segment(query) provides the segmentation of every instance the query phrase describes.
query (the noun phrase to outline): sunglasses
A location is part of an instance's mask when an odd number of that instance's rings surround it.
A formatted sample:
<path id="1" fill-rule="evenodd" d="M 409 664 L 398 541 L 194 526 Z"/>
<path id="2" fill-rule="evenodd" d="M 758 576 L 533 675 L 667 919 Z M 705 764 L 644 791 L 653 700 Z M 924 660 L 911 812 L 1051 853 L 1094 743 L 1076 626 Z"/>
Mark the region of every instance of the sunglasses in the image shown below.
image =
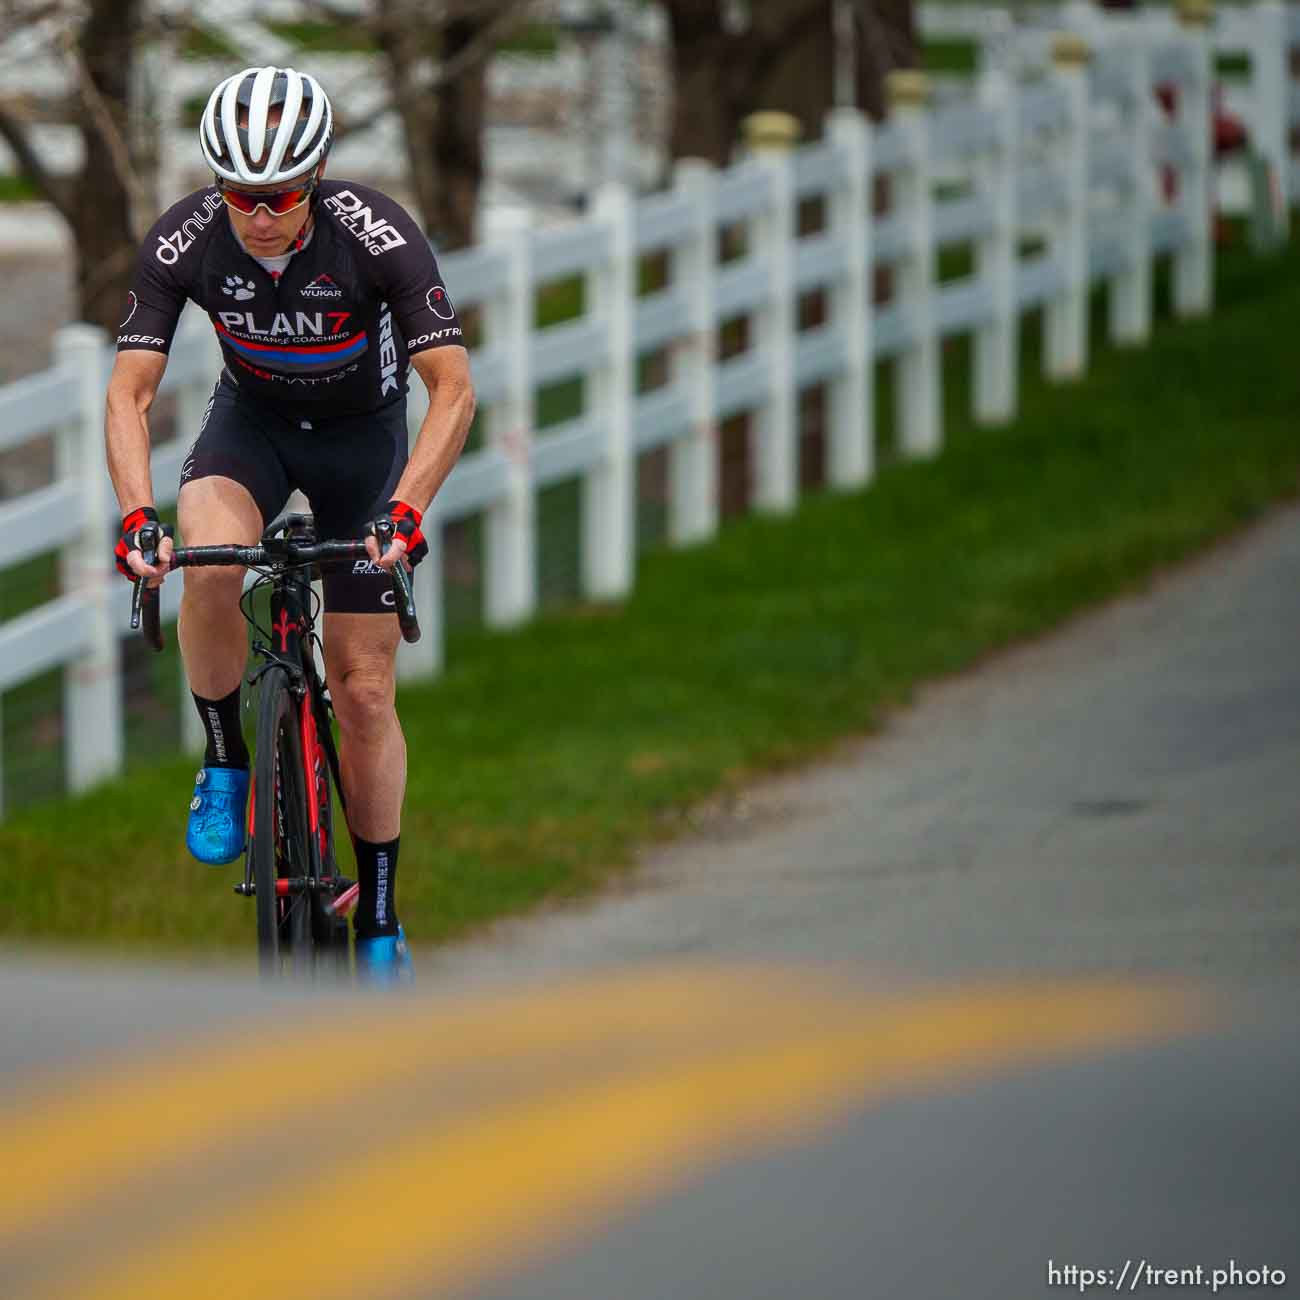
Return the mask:
<path id="1" fill-rule="evenodd" d="M 229 207 L 246 215 L 252 215 L 263 205 L 271 216 L 282 216 L 299 207 L 309 199 L 316 187 L 316 178 L 312 177 L 306 184 L 275 192 L 252 192 L 229 187 L 224 183 L 219 182 L 218 187 L 224 201 Z"/>

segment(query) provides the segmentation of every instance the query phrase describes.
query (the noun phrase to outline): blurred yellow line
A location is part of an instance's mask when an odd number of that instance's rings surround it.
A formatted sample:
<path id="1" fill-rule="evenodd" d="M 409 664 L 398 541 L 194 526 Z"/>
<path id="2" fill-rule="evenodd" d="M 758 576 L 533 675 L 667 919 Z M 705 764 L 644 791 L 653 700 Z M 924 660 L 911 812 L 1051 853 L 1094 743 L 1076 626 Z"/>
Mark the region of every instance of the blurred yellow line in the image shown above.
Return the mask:
<path id="1" fill-rule="evenodd" d="M 279 1022 L 261 1018 L 247 1031 L 225 1030 L 217 1040 L 170 1043 L 142 1060 L 77 1075 L 75 1066 L 62 1066 L 59 1080 L 35 1079 L 18 1098 L 7 1098 L 0 1133 L 0 1243 L 53 1216 L 64 1218 L 83 1200 L 126 1178 L 142 1178 L 163 1168 L 185 1166 L 205 1152 L 251 1142 L 283 1121 L 275 1096 L 310 1096 L 318 1110 L 354 1101 L 365 1092 L 408 1075 L 504 1058 L 525 1074 L 530 1056 L 560 1057 L 586 1042 L 660 1035 L 718 1022 L 720 1032 L 764 1019 L 775 1010 L 772 994 L 755 1004 L 755 972 L 699 969 L 619 975 L 522 996 L 481 998 L 459 1005 L 411 999 L 385 1003 L 349 1000 L 329 1023 L 284 1024 L 300 1012 L 314 1021 L 312 1004 L 285 1002 Z M 809 1000 L 803 996 L 776 995 L 788 1015 Z"/>
<path id="2" fill-rule="evenodd" d="M 576 1087 L 479 1113 L 460 1126 L 437 1122 L 301 1185 L 289 1178 L 231 1209 L 195 1224 L 124 1259 L 82 1261 L 87 1273 L 72 1286 L 47 1292 L 87 1300 L 238 1300 L 242 1297 L 350 1297 L 366 1294 L 440 1290 L 512 1268 L 574 1229 L 589 1227 L 619 1202 L 662 1188 L 686 1171 L 739 1145 L 766 1146 L 812 1130 L 867 1097 L 1186 1030 L 1196 1022 L 1188 1002 L 1164 993 L 1073 987 L 1045 991 L 950 994 L 864 1010 L 809 1005 L 805 1024 L 774 1033 L 770 1044 L 737 1051 L 722 1044 L 710 1058 Z M 315 1240 L 303 1208 L 334 1205 L 345 1217 L 334 1226 L 334 1240 Z"/>

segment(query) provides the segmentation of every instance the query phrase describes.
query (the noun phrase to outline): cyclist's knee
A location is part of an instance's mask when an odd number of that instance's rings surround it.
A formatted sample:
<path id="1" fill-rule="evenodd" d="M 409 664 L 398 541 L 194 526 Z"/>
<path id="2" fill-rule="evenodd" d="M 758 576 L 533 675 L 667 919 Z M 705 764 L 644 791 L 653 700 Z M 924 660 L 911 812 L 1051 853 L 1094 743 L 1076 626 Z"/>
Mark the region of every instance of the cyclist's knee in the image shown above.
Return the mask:
<path id="1" fill-rule="evenodd" d="M 219 476 L 210 476 L 188 482 L 181 489 L 178 499 L 178 521 L 186 546 L 221 544 L 255 544 L 261 536 L 262 526 L 261 512 L 247 487 L 235 480 Z M 189 570 L 193 572 L 211 573 L 215 570 Z"/>
<path id="2" fill-rule="evenodd" d="M 198 567 L 186 568 L 184 576 L 184 594 L 188 599 L 197 601 L 206 606 L 223 605 L 237 605 L 242 591 L 244 569 L 217 566 L 208 568 Z"/>
<path id="3" fill-rule="evenodd" d="M 392 673 L 381 667 L 357 666 L 330 680 L 330 693 L 341 727 L 364 732 L 382 729 L 395 719 L 395 681 Z"/>

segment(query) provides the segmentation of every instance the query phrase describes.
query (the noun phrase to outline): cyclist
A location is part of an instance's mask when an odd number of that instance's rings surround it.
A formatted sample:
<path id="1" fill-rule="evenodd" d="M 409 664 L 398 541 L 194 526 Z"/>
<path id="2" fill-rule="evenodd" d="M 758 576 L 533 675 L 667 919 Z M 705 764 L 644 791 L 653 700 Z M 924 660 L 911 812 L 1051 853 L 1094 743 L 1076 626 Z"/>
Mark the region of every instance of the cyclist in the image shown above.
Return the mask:
<path id="1" fill-rule="evenodd" d="M 396 534 L 382 555 L 373 536 L 366 543 L 373 561 L 324 577 L 324 654 L 338 724 L 342 779 L 357 858 L 359 900 L 354 920 L 358 973 L 380 984 L 410 977 L 410 962 L 394 896 L 406 771 L 406 745 L 394 708 L 397 629 L 387 569 L 397 562 L 413 567 L 427 552 L 421 516 L 459 456 L 473 416 L 474 398 L 462 331 L 428 243 L 404 208 L 380 192 L 354 182 L 323 179 L 333 132 L 332 106 L 316 79 L 289 68 L 249 68 L 217 84 L 201 117 L 200 146 L 215 183 L 178 201 L 153 226 L 139 250 L 108 390 L 106 430 L 108 462 L 123 517 L 116 562 L 125 576 L 161 581 L 172 542 L 163 541 L 158 566 L 146 566 L 137 541 L 141 526 L 157 519 L 150 472 L 148 416 L 186 299 L 209 314 L 225 363 L 180 474 L 179 525 L 187 544 L 255 543 L 296 487 L 307 493 L 322 537 L 360 537 L 370 519 L 390 517 Z M 238 609 L 243 570 L 203 567 L 186 572 L 178 635 L 189 684 L 207 739 L 191 803 L 186 843 L 196 859 L 214 865 L 235 861 L 243 849 L 249 758 L 240 727 L 240 689 L 246 654 L 246 630 Z M 408 457 L 405 393 L 412 365 L 429 390 L 429 408 Z"/>

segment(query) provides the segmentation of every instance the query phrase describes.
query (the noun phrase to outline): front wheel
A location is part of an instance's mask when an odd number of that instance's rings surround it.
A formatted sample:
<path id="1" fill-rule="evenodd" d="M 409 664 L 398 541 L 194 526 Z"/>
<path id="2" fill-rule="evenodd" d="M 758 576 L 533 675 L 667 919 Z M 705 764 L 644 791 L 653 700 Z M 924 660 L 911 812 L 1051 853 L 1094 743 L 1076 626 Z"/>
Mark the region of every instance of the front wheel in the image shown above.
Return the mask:
<path id="1" fill-rule="evenodd" d="M 310 847 L 306 789 L 296 705 L 285 670 L 273 667 L 262 678 L 255 758 L 251 851 L 256 902 L 259 967 L 264 977 L 278 977 L 287 961 L 295 975 L 309 975 L 312 964 L 311 892 L 307 884 L 314 875 Z M 298 890 L 281 895 L 277 888 L 278 879 L 301 882 Z"/>

